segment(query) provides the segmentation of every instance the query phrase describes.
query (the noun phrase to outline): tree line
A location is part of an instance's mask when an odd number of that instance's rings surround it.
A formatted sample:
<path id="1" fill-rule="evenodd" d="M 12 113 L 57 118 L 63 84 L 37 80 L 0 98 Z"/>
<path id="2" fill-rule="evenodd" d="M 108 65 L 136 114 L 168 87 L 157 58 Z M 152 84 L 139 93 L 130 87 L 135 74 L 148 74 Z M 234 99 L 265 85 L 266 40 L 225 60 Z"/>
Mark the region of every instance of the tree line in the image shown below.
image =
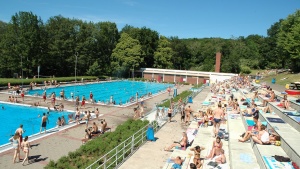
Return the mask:
<path id="1" fill-rule="evenodd" d="M 235 37 L 228 39 L 219 38 L 183 39 L 176 37 L 166 37 L 160 34 L 156 31 L 146 27 L 139 28 L 127 25 L 119 31 L 115 22 L 88 22 L 77 19 L 66 18 L 60 15 L 51 17 L 45 22 L 39 17 L 31 12 L 19 12 L 12 16 L 10 22 L 7 23 L 0 20 L 0 77 L 12 77 L 16 72 L 20 76 L 23 71 L 25 77 L 32 77 L 38 73 L 37 67 L 40 66 L 40 74 L 46 76 L 71 76 L 75 75 L 75 64 L 76 66 L 76 75 L 86 75 L 99 76 L 106 75 L 110 76 L 127 77 L 132 69 L 136 70 L 142 68 L 158 68 L 187 70 L 210 71 L 214 71 L 215 59 L 216 52 L 222 52 L 221 72 L 248 73 L 253 69 L 291 68 L 295 73 L 300 71 L 300 10 L 275 23 L 267 30 L 267 36 L 254 35 Z"/>

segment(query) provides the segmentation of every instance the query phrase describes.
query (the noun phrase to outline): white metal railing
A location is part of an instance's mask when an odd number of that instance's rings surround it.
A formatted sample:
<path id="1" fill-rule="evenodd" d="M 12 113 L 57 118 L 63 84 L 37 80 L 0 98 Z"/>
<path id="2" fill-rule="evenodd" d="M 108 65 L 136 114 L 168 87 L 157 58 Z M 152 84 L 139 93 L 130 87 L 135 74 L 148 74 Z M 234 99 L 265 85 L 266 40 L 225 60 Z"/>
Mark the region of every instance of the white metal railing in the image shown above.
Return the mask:
<path id="1" fill-rule="evenodd" d="M 141 146 L 147 141 L 146 138 L 146 133 L 148 126 L 149 125 L 146 125 L 130 137 L 121 143 L 113 149 L 101 157 L 85 169 L 101 169 L 116 168 L 119 166 L 131 155 Z M 158 131 L 160 127 L 157 122 L 153 121 L 155 122 L 150 123 L 153 127 L 154 132 Z"/>

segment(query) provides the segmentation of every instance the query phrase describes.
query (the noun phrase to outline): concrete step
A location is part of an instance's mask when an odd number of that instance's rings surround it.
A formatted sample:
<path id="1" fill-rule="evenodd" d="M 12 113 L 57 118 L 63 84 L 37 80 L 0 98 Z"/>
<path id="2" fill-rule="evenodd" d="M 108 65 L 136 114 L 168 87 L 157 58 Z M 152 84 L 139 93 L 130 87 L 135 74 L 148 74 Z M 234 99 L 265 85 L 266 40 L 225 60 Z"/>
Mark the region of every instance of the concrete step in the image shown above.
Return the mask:
<path id="1" fill-rule="evenodd" d="M 293 161 L 300 165 L 300 146 L 299 144 L 300 132 L 299 132 L 288 124 L 289 123 L 273 123 L 268 121 L 267 117 L 280 118 L 278 115 L 260 113 L 260 117 L 259 117 L 261 121 L 267 121 L 268 123 L 268 128 L 276 129 L 275 130 L 275 131 L 281 138 L 281 147 L 291 159 Z"/>
<path id="2" fill-rule="evenodd" d="M 230 167 L 232 169 L 250 169 L 259 168 L 256 157 L 254 153 L 252 145 L 248 143 L 242 143 L 237 140 L 239 139 L 241 134 L 245 132 L 245 128 L 241 117 L 239 116 L 235 116 L 236 118 L 230 118 L 234 116 L 229 116 L 228 118 L 228 127 L 230 132 L 229 135 L 229 148 L 231 164 Z"/>

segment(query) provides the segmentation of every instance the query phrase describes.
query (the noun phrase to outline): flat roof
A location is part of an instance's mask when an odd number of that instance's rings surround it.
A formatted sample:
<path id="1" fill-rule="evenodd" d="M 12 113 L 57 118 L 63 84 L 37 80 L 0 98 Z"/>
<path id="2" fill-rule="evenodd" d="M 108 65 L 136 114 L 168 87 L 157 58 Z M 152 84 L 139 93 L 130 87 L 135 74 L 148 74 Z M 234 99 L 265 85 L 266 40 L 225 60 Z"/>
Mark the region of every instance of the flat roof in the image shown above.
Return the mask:
<path id="1" fill-rule="evenodd" d="M 208 77 L 212 75 L 213 76 L 237 76 L 237 74 L 230 73 L 226 73 L 210 72 L 195 71 L 185 70 L 181 70 L 165 69 L 147 68 L 143 68 L 143 73 L 148 73 L 165 74 L 179 75 L 196 76 L 204 76 Z"/>

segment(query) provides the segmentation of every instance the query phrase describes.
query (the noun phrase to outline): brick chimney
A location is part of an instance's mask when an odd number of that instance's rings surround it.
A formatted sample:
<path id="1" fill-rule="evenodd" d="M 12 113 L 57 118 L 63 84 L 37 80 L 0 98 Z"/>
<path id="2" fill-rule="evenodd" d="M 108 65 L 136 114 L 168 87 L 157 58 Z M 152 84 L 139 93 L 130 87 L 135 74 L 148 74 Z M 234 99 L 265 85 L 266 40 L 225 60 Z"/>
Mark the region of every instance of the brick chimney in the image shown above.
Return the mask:
<path id="1" fill-rule="evenodd" d="M 215 68 L 215 72 L 220 72 L 221 60 L 221 54 L 222 53 L 218 52 L 216 54 L 216 61 Z"/>

